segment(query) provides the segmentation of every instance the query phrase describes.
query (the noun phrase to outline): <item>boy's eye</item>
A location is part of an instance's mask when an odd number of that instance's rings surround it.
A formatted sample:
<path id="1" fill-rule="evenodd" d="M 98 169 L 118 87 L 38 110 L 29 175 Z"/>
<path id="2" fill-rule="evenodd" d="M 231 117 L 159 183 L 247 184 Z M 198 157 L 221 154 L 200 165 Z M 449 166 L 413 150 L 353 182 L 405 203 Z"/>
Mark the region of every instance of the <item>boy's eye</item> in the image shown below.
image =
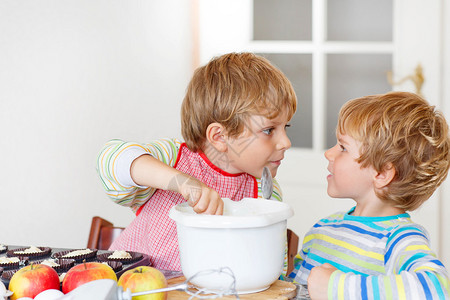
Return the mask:
<path id="1" fill-rule="evenodd" d="M 286 124 L 285 126 L 285 130 L 286 130 L 291 127 L 291 124 Z"/>
<path id="2" fill-rule="evenodd" d="M 339 145 L 340 149 L 342 152 L 346 151 L 345 147 L 343 145 Z"/>
<path id="3" fill-rule="evenodd" d="M 273 132 L 274 128 L 266 128 L 268 129 L 263 129 L 262 132 L 268 135 L 269 135 Z"/>

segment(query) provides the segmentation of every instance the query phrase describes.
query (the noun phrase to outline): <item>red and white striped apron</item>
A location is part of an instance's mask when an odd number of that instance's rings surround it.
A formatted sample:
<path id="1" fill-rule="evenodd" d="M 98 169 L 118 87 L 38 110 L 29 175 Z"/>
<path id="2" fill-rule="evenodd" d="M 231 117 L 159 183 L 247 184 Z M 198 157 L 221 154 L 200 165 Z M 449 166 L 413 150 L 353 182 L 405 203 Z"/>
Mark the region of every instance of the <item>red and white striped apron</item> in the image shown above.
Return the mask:
<path id="1" fill-rule="evenodd" d="M 166 270 L 181 270 L 176 229 L 176 224 L 168 215 L 169 211 L 173 206 L 186 201 L 179 193 L 163 190 L 157 190 L 153 195 L 141 208 L 137 213 L 136 217 L 132 222 L 114 242 L 111 246 L 109 250 L 123 250 L 139 252 L 149 255 L 153 267 Z M 227 173 L 211 163 L 203 153 L 191 152 L 183 142 L 180 147 L 175 168 L 198 179 L 213 189 L 217 191 L 222 198 L 229 198 L 235 201 L 239 201 L 246 197 L 258 198 L 258 186 L 255 178 L 247 173 L 231 174 Z"/>

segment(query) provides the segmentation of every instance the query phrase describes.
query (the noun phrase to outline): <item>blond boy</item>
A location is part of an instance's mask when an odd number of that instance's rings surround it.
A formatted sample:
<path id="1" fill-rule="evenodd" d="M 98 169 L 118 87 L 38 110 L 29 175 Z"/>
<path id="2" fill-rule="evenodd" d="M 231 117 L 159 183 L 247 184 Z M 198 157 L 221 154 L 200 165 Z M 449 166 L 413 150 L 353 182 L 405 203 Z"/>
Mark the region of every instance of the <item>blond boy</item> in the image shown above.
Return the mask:
<path id="1" fill-rule="evenodd" d="M 425 229 L 412 221 L 408 212 L 419 208 L 446 178 L 450 163 L 449 151 L 450 145 L 448 126 L 442 114 L 416 94 L 401 92 L 392 92 L 386 94 L 363 97 L 347 102 L 340 111 L 337 128 L 337 144 L 325 152 L 329 170 L 327 193 L 333 198 L 352 198 L 357 205 L 346 212 L 337 213 L 321 220 L 307 233 L 294 272 L 289 276 L 299 283 L 308 284 L 308 290 L 312 299 L 450 299 L 450 284 L 447 271 L 430 248 L 429 238 Z"/>

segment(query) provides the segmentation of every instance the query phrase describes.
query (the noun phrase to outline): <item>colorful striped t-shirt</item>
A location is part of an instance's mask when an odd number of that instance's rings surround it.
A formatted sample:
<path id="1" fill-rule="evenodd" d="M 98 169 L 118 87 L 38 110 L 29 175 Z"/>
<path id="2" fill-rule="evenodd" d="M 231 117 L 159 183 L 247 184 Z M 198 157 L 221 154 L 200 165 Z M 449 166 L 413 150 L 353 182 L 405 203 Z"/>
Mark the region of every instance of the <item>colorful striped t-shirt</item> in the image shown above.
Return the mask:
<path id="1" fill-rule="evenodd" d="M 430 249 L 428 235 L 423 227 L 411 221 L 409 214 L 403 214 L 386 217 L 370 217 L 352 216 L 353 208 L 348 213 L 343 212 L 334 214 L 317 222 L 305 236 L 302 248 L 295 260 L 295 270 L 288 276 L 301 284 L 306 284 L 310 272 L 313 267 L 328 263 L 339 269 L 331 275 L 328 287 L 328 299 L 450 299 L 450 283 L 447 271 L 442 263 Z"/>

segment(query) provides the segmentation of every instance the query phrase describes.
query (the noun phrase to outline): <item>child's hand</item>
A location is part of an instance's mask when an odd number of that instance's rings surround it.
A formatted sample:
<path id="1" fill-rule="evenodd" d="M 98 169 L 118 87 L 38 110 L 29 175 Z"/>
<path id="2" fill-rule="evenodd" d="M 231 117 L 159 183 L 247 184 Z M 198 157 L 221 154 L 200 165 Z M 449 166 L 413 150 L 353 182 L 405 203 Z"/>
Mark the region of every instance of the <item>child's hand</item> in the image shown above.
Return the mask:
<path id="1" fill-rule="evenodd" d="M 214 215 L 223 215 L 223 201 L 217 192 L 206 185 L 200 181 L 192 177 L 191 177 L 182 184 L 179 191 L 196 213 L 202 213 Z"/>
<path id="2" fill-rule="evenodd" d="M 320 266 L 312 268 L 309 276 L 307 280 L 308 287 L 308 291 L 311 299 L 328 299 L 328 283 L 332 273 L 337 269 L 330 264 L 326 263 Z"/>

